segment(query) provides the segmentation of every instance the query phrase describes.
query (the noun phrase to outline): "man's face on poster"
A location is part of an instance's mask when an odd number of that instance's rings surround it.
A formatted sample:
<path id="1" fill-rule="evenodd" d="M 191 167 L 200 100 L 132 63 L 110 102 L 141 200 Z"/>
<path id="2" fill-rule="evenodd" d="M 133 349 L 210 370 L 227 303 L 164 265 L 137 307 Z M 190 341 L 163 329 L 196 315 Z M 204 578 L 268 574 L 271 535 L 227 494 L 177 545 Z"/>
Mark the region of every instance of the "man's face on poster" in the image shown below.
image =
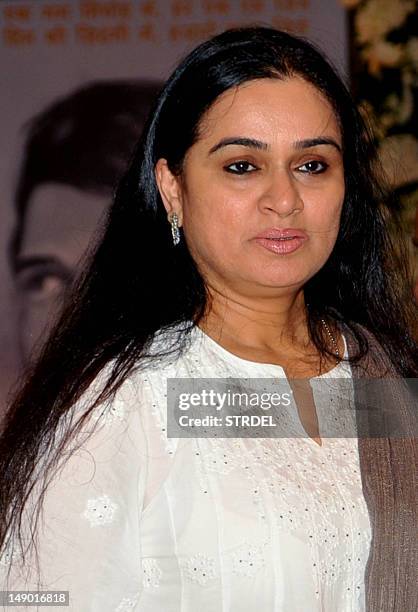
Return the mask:
<path id="1" fill-rule="evenodd" d="M 14 264 L 18 306 L 19 325 L 18 330 L 20 350 L 23 361 L 26 362 L 34 349 L 36 354 L 53 324 L 66 292 L 72 285 L 82 259 L 110 203 L 110 197 L 90 193 L 71 186 L 57 183 L 45 183 L 38 186 L 31 192 L 24 215 L 21 221 L 21 239 Z"/>
<path id="2" fill-rule="evenodd" d="M 161 87 L 158 81 L 117 79 L 108 81 L 92 81 L 53 101 L 39 113 L 33 116 L 25 126 L 26 135 L 15 197 L 17 220 L 9 251 L 15 282 L 19 323 L 17 333 L 22 364 L 36 357 L 57 317 L 66 296 L 80 270 L 80 265 L 88 249 L 96 243 L 95 232 L 101 228 L 116 185 L 126 170 L 150 109 Z"/>

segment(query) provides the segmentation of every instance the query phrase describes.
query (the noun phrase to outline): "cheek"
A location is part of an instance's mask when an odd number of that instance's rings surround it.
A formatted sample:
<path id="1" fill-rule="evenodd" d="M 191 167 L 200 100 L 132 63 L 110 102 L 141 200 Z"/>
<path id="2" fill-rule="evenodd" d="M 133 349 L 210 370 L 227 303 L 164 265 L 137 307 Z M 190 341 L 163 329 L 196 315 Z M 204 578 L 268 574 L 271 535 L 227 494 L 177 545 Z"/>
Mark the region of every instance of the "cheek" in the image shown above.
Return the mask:
<path id="1" fill-rule="evenodd" d="M 211 247 L 225 251 L 237 241 L 245 226 L 246 215 L 243 213 L 246 209 L 246 204 L 241 194 L 232 194 L 213 185 L 207 188 L 190 190 L 183 203 L 183 226 L 185 234 L 189 242 L 203 246 L 207 249 Z"/>
<path id="2" fill-rule="evenodd" d="M 344 188 L 333 189 L 330 194 L 325 191 L 316 195 L 305 209 L 306 216 L 309 220 L 310 227 L 318 232 L 331 237 L 336 235 L 338 232 L 343 204 L 344 198 Z"/>
<path id="3" fill-rule="evenodd" d="M 308 207 L 305 208 L 306 220 L 306 228 L 308 232 L 310 240 L 310 249 L 313 256 L 312 262 L 324 263 L 330 255 L 336 242 L 339 230 L 344 197 L 344 190 L 340 190 L 337 197 L 333 193 L 333 197 L 320 197 Z"/>

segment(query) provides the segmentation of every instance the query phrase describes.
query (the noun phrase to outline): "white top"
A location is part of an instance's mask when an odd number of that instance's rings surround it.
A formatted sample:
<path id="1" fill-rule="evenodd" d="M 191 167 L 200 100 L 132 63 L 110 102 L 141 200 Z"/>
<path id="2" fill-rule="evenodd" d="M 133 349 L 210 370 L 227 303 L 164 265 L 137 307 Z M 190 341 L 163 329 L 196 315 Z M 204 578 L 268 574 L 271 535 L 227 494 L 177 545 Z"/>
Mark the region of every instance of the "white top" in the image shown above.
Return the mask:
<path id="1" fill-rule="evenodd" d="M 97 408 L 90 423 L 94 423 L 94 432 L 85 441 L 80 433 L 80 449 L 67 460 L 48 490 L 44 504 L 45 526 L 40 534 L 38 548 L 42 577 L 41 590 L 69 590 L 70 604 L 67 608 L 52 606 L 48 610 L 70 610 L 76 612 L 254 612 L 360 612 L 364 610 L 364 573 L 370 545 L 370 523 L 362 491 L 356 438 L 322 438 L 322 447 L 308 437 L 268 438 L 168 438 L 166 412 L 167 378 L 193 377 L 216 378 L 285 378 L 284 370 L 276 365 L 251 362 L 230 353 L 197 328 L 193 329 L 189 349 L 175 360 L 160 360 L 131 374 L 110 402 Z M 1 589 L 29 590 L 38 588 L 31 573 L 20 577 L 16 552 L 10 583 L 2 579 Z M 323 418 L 336 418 L 330 402 L 319 401 L 313 384 L 320 430 Z M 350 366 L 341 363 L 321 378 L 352 380 Z M 12 549 L 0 559 L 0 567 L 4 572 L 13 554 Z M 302 427 L 295 411 L 295 423 Z"/>

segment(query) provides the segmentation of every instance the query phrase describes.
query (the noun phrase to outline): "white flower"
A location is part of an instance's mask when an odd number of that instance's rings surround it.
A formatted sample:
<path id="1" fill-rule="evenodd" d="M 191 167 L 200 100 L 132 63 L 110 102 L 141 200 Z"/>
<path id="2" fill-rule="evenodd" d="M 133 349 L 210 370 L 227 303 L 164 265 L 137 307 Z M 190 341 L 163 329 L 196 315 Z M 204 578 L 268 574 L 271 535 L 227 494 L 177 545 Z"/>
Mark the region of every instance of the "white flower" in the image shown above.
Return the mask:
<path id="1" fill-rule="evenodd" d="M 378 74 L 381 67 L 394 67 L 398 65 L 403 56 L 402 46 L 381 40 L 365 47 L 362 51 L 362 55 L 368 64 L 369 72 L 372 74 Z"/>
<path id="2" fill-rule="evenodd" d="M 358 40 L 362 44 L 379 40 L 392 30 L 401 26 L 407 16 L 415 10 L 415 0 L 399 0 L 395 2 L 392 0 L 370 0 L 358 9 L 355 18 L 355 28 Z"/>
<path id="3" fill-rule="evenodd" d="M 379 146 L 379 156 L 386 173 L 391 184 L 394 187 L 418 180 L 418 140 L 413 136 L 409 134 L 401 134 L 387 137 Z"/>
<path id="4" fill-rule="evenodd" d="M 243 576 L 252 577 L 265 565 L 265 562 L 262 547 L 248 544 L 242 544 L 232 555 L 232 569 L 233 573 Z"/>
<path id="5" fill-rule="evenodd" d="M 148 557 L 141 560 L 143 575 L 143 584 L 144 588 L 157 587 L 160 585 L 160 581 L 162 576 L 162 571 L 157 562 L 155 558 Z"/>
<path id="6" fill-rule="evenodd" d="M 139 596 L 139 592 L 135 598 L 123 598 L 116 609 L 115 612 L 128 612 L 133 609 L 138 601 Z"/>
<path id="7" fill-rule="evenodd" d="M 97 526 L 107 524 L 113 522 L 115 513 L 118 507 L 106 494 L 98 498 L 88 500 L 86 509 L 82 515 L 89 521 L 91 526 Z"/>
<path id="8" fill-rule="evenodd" d="M 3 551 L 0 557 L 0 565 L 8 567 L 11 564 L 13 564 L 22 557 L 22 553 L 19 550 L 12 548 L 12 544 L 9 542 Z"/>
<path id="9" fill-rule="evenodd" d="M 216 577 L 215 566 L 215 558 L 199 553 L 195 554 L 197 555 L 180 560 L 180 566 L 185 577 L 185 578 L 202 586 Z"/>

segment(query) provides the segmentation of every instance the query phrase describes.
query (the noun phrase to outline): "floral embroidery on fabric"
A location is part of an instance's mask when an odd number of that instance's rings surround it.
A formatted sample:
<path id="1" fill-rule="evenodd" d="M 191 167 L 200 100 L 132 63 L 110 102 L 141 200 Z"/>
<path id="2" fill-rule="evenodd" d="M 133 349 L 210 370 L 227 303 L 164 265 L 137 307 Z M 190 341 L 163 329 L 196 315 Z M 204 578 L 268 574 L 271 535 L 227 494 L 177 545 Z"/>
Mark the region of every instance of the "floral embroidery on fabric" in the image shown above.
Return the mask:
<path id="1" fill-rule="evenodd" d="M 242 458 L 238 453 L 238 456 L 236 450 L 232 445 L 231 441 L 221 441 L 209 439 L 202 444 L 202 450 L 201 456 L 204 467 L 207 472 L 214 472 L 227 475 L 234 470 L 240 467 Z"/>
<path id="2" fill-rule="evenodd" d="M 116 609 L 115 608 L 115 612 L 128 612 L 133 609 L 138 601 L 139 593 L 133 598 L 123 598 Z"/>
<path id="3" fill-rule="evenodd" d="M 205 440 L 199 442 L 199 461 L 197 465 L 205 492 L 210 489 L 211 481 L 215 474 L 220 475 L 227 490 L 229 480 L 238 472 L 245 475 L 250 487 L 253 508 L 260 521 L 266 524 L 267 514 L 271 517 L 273 529 L 279 533 L 284 532 L 293 533 L 308 543 L 310 549 L 312 570 L 316 585 L 315 594 L 319 598 L 325 587 L 340 582 L 345 583 L 344 595 L 349 598 L 355 588 L 356 595 L 361 596 L 363 591 L 362 574 L 367 559 L 368 541 L 371 535 L 367 532 L 362 538 L 353 531 L 353 521 L 366 521 L 367 509 L 363 500 L 357 454 L 356 441 L 352 439 L 326 439 L 324 448 L 319 451 L 316 446 L 306 444 L 303 439 L 295 438 L 278 444 L 271 440 L 237 441 L 234 448 L 230 440 Z M 232 572 L 253 577 L 261 566 L 262 548 L 249 551 L 242 548 L 235 551 L 232 560 Z M 336 479 L 334 470 L 337 463 L 339 472 Z M 315 480 L 312 484 L 312 473 L 315 469 Z"/>
<path id="4" fill-rule="evenodd" d="M 156 387 L 150 383 L 149 378 L 146 382 L 149 390 L 153 399 L 151 402 L 151 410 L 155 424 L 160 433 L 160 437 L 164 444 L 166 452 L 171 455 L 175 453 L 177 443 L 175 438 L 169 438 L 167 435 L 167 416 L 164 408 L 167 404 L 167 393 L 162 389 Z M 161 376 L 157 373 L 158 378 Z"/>
<path id="5" fill-rule="evenodd" d="M 125 403 L 122 398 L 117 397 L 112 400 L 98 406 L 97 410 L 93 411 L 93 417 L 98 420 L 104 419 L 105 423 L 111 423 L 117 421 L 123 421 L 126 417 L 126 410 Z"/>
<path id="6" fill-rule="evenodd" d="M 249 577 L 253 577 L 265 564 L 264 554 L 261 546 L 256 546 L 249 544 L 242 544 L 232 555 L 232 570 L 234 574 Z"/>
<path id="7" fill-rule="evenodd" d="M 215 569 L 215 558 L 199 553 L 191 557 L 185 558 L 180 561 L 180 566 L 186 579 L 199 584 L 203 586 L 213 579 L 214 579 L 216 574 Z"/>
<path id="8" fill-rule="evenodd" d="M 115 513 L 118 507 L 106 494 L 100 497 L 87 500 L 87 507 L 83 514 L 84 517 L 89 521 L 91 526 L 99 526 L 113 522 Z"/>
<path id="9" fill-rule="evenodd" d="M 4 550 L 0 556 L 0 565 L 6 567 L 15 562 L 23 556 L 20 550 L 14 550 L 11 544 L 9 543 Z"/>
<path id="10" fill-rule="evenodd" d="M 160 580 L 162 576 L 162 572 L 155 558 L 143 558 L 142 561 L 143 581 L 143 585 L 145 588 L 156 587 L 160 586 Z"/>

